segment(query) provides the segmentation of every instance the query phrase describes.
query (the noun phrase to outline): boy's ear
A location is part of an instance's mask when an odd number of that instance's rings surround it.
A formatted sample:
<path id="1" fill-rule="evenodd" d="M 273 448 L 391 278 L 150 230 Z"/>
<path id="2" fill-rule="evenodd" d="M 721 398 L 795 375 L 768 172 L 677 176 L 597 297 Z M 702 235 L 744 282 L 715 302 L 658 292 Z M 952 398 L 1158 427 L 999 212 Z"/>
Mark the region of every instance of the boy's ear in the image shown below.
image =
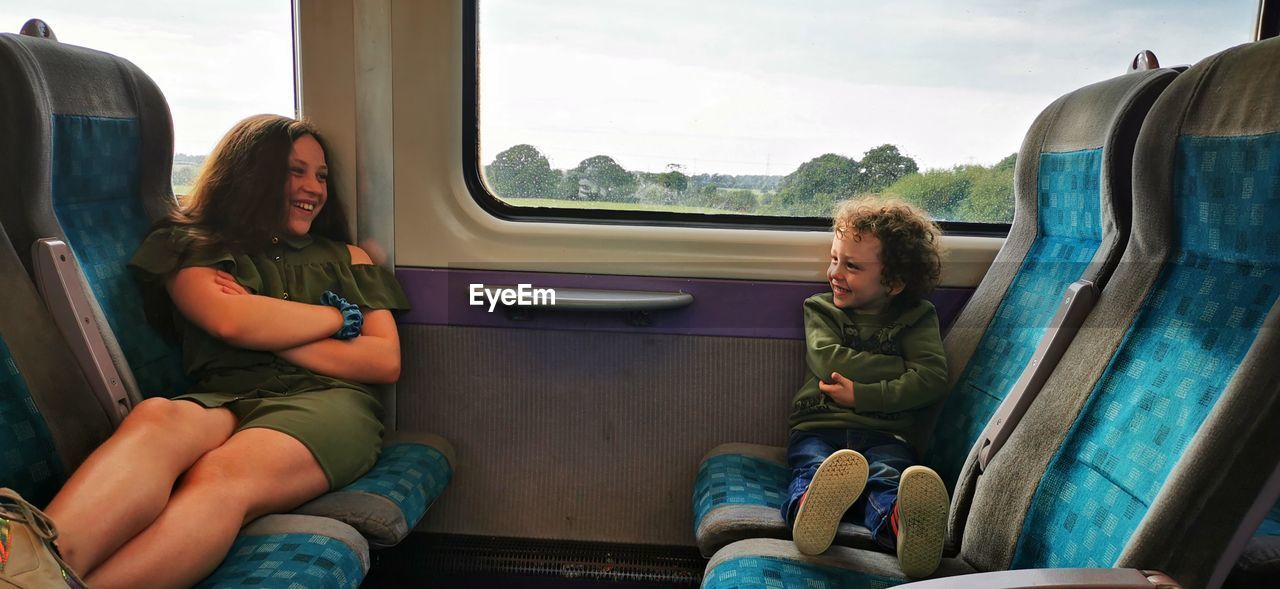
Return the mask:
<path id="1" fill-rule="evenodd" d="M 905 288 L 905 284 L 901 279 L 896 279 L 891 281 L 888 285 L 888 296 L 896 296 L 902 292 Z"/>

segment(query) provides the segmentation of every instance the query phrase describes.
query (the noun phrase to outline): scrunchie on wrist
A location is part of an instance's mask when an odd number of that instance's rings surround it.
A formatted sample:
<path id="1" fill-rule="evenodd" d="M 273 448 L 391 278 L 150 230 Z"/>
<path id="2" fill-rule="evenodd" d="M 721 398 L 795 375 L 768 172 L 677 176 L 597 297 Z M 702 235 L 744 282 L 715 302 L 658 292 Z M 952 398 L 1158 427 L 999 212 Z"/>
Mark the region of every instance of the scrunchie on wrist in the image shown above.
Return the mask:
<path id="1" fill-rule="evenodd" d="M 363 324 L 363 314 L 357 305 L 350 303 L 332 291 L 325 291 L 320 298 L 322 304 L 336 308 L 341 312 L 343 319 L 343 324 L 331 338 L 343 340 L 351 339 L 359 335 Z"/>

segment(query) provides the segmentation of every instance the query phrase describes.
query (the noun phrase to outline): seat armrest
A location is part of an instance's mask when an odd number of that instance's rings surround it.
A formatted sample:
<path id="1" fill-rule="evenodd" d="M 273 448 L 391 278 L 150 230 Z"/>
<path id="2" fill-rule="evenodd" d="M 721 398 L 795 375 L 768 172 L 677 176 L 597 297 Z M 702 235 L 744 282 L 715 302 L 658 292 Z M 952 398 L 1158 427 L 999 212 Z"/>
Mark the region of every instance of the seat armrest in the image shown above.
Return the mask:
<path id="1" fill-rule="evenodd" d="M 118 425 L 130 410 L 132 405 L 121 377 L 109 354 L 84 287 L 86 283 L 78 263 L 70 247 L 63 241 L 52 238 L 36 240 L 32 247 L 32 257 L 36 286 L 64 339 L 72 351 L 81 370 L 113 425 Z"/>
<path id="2" fill-rule="evenodd" d="M 1046 589 L 1079 589 L 1102 588 L 1127 589 L 1181 589 L 1180 585 L 1163 573 L 1133 569 L 1082 569 L 1031 569 L 982 573 L 922 581 L 900 586 L 904 589 L 1009 589 L 1025 588 Z"/>
<path id="3" fill-rule="evenodd" d="M 1039 393 L 1095 303 L 1098 296 L 1098 290 L 1095 284 L 1086 280 L 1079 280 L 1067 287 L 1064 297 L 1025 369 L 979 438 L 979 468 L 983 471 L 1005 443 Z"/>

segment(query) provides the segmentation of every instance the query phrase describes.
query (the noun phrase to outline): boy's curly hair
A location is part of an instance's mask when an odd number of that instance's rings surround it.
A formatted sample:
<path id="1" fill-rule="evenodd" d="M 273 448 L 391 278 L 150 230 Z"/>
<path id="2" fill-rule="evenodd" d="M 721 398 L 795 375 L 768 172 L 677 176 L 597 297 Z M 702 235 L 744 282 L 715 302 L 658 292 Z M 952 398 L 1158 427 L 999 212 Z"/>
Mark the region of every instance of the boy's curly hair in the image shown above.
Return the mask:
<path id="1" fill-rule="evenodd" d="M 894 303 L 912 303 L 925 297 L 939 281 L 941 268 L 940 245 L 941 229 L 923 212 L 914 206 L 899 200 L 870 195 L 842 201 L 836 204 L 833 213 L 833 232 L 842 239 L 849 235 L 872 235 L 881 241 L 882 284 L 888 286 L 900 281 L 904 288 L 894 299 Z"/>

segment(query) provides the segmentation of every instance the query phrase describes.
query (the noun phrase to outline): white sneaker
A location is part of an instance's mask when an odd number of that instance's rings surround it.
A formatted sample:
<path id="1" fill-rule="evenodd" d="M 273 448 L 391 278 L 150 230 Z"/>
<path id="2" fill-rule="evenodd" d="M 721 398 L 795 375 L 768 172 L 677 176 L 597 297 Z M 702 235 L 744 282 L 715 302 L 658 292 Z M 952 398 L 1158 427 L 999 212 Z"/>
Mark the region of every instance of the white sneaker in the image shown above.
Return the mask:
<path id="1" fill-rule="evenodd" d="M 845 513 L 861 494 L 868 478 L 868 464 L 865 458 L 857 451 L 841 449 L 828 456 L 817 469 L 806 493 L 802 496 L 793 527 L 793 540 L 800 553 L 812 555 L 820 554 L 829 548 L 834 538 L 841 520 Z"/>
<path id="2" fill-rule="evenodd" d="M 949 498 L 944 484 L 938 475 L 930 468 L 918 465 L 907 468 L 900 477 L 897 504 L 898 531 L 896 544 L 899 563 L 903 573 L 910 578 L 922 578 L 931 575 L 939 565 L 946 533 L 949 508 Z"/>

